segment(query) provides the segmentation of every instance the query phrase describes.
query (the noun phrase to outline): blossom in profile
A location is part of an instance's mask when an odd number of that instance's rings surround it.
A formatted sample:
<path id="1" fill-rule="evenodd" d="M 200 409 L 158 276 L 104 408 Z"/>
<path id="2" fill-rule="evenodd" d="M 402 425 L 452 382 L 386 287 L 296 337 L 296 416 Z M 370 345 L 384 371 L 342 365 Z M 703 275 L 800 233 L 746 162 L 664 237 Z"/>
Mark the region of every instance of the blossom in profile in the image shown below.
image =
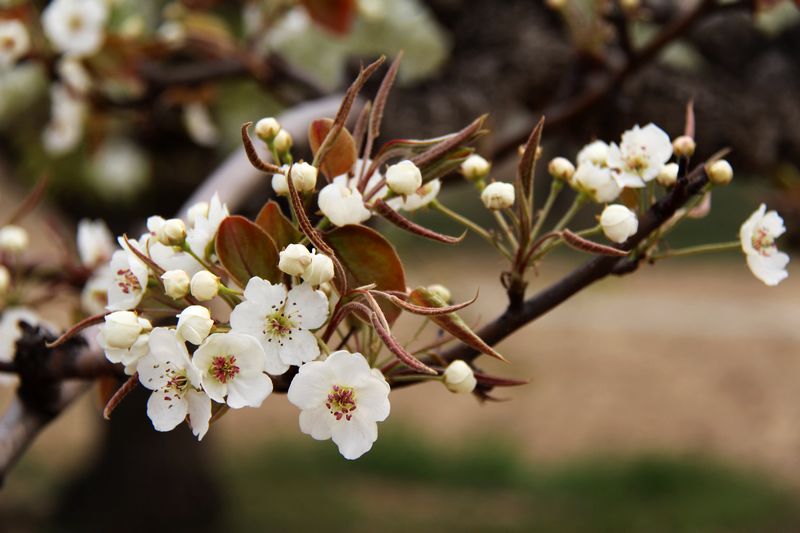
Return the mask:
<path id="1" fill-rule="evenodd" d="M 109 15 L 107 2 L 103 0 L 54 0 L 43 10 L 42 19 L 44 31 L 54 48 L 67 55 L 80 57 L 92 55 L 99 50 L 105 39 L 105 25 Z"/>
<path id="2" fill-rule="evenodd" d="M 321 354 L 316 338 L 311 331 L 321 326 L 328 317 L 328 299 L 322 291 L 313 289 L 308 282 L 295 286 L 288 293 L 284 284 L 273 284 L 258 277 L 252 277 L 244 290 L 244 300 L 231 311 L 230 321 L 232 332 L 250 335 L 257 339 L 264 351 L 266 357 L 263 369 L 270 374 L 277 375 L 283 374 L 292 365 L 297 365 L 314 360 Z"/>
<path id="3" fill-rule="evenodd" d="M 642 128 L 637 125 L 623 133 L 620 145 L 612 143 L 609 148 L 607 161 L 608 167 L 614 170 L 614 175 L 620 187 L 628 187 L 635 188 L 644 187 L 646 183 L 656 178 L 673 153 L 673 148 L 669 136 L 659 127 L 651 123 Z"/>
<path id="4" fill-rule="evenodd" d="M 77 236 L 77 245 L 79 256 L 83 265 L 90 268 L 93 268 L 108 261 L 111 257 L 115 249 L 115 245 L 113 236 L 105 222 L 101 220 L 95 220 L 83 219 L 78 223 Z"/>
<path id="5" fill-rule="evenodd" d="M 590 161 L 584 161 L 579 164 L 572 177 L 572 185 L 578 190 L 586 194 L 594 201 L 598 203 L 606 203 L 616 200 L 621 193 L 622 189 L 614 178 L 610 169 L 599 165 Z"/>
<path id="6" fill-rule="evenodd" d="M 12 66 L 23 56 L 30 50 L 30 37 L 26 28 L 22 22 L 18 20 L 2 20 L 0 23 L 0 68 L 6 68 Z"/>
<path id="7" fill-rule="evenodd" d="M 758 210 L 749 217 L 740 228 L 740 241 L 742 249 L 746 256 L 747 263 L 754 276 L 769 286 L 775 286 L 788 276 L 786 268 L 789 261 L 789 255 L 779 251 L 775 243 L 776 239 L 786 231 L 783 220 L 774 210 L 767 212 L 765 204 L 761 204 Z"/>
<path id="8" fill-rule="evenodd" d="M 146 264 L 126 247 L 125 249 L 116 251 L 112 256 L 110 264 L 111 276 L 109 280 L 110 284 L 107 289 L 107 310 L 112 311 L 133 310 L 141 301 L 147 286 L 149 272 Z"/>
<path id="9" fill-rule="evenodd" d="M 188 229 L 186 240 L 194 254 L 201 258 L 206 258 L 209 246 L 214 239 L 218 229 L 223 219 L 230 215 L 227 206 L 221 202 L 218 193 L 215 193 L 210 201 L 208 211 L 206 215 L 196 214 L 193 225 Z"/>
<path id="10" fill-rule="evenodd" d="M 441 187 L 441 181 L 437 178 L 424 184 L 413 193 L 408 195 L 404 198 L 400 197 L 391 198 L 387 202 L 389 206 L 396 210 L 401 209 L 409 212 L 413 212 L 430 204 L 439 194 Z"/>
<path id="11" fill-rule="evenodd" d="M 362 194 L 356 189 L 348 186 L 348 178 L 344 176 L 338 176 L 331 183 L 322 188 L 318 196 L 318 205 L 323 214 L 336 226 L 342 226 L 350 224 L 359 224 L 369 219 L 371 215 L 370 211 L 366 208 Z"/>
<path id="12" fill-rule="evenodd" d="M 371 368 L 363 355 L 342 350 L 332 353 L 325 361 L 316 361 L 302 365 L 289 387 L 287 399 L 301 410 L 299 421 L 301 430 L 316 440 L 332 439 L 346 459 L 356 459 L 370 450 L 378 435 L 377 423 L 386 419 L 390 412 L 389 393 L 391 388 L 379 370 Z"/>
<path id="13" fill-rule="evenodd" d="M 138 361 L 137 369 L 141 384 L 152 391 L 147 404 L 147 413 L 157 431 L 170 431 L 179 425 L 188 415 L 193 434 L 201 440 L 208 430 L 211 413 L 211 399 L 201 388 L 200 374 L 190 358 L 184 342 L 177 336 L 175 331 L 168 328 L 154 328 L 149 337 L 149 353 Z"/>

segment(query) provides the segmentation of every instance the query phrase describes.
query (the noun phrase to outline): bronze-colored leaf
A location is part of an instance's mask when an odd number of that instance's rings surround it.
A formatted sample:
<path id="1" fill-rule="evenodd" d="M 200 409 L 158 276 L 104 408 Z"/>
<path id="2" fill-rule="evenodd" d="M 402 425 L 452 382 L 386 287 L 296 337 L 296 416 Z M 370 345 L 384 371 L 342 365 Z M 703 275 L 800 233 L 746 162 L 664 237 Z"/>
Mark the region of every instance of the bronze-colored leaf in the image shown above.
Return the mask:
<path id="1" fill-rule="evenodd" d="M 245 287 L 250 278 L 257 276 L 274 283 L 280 282 L 282 274 L 278 267 L 278 251 L 271 237 L 256 224 L 241 216 L 235 215 L 224 218 L 217 233 L 215 246 L 217 255 L 224 268 L 241 287 Z"/>
<path id="2" fill-rule="evenodd" d="M 350 170 L 357 160 L 357 154 L 355 141 L 347 128 L 343 127 L 321 164 L 320 169 L 329 180 Z M 324 118 L 313 121 L 309 126 L 309 142 L 312 152 L 316 155 L 334 123 L 333 119 Z"/>
<path id="3" fill-rule="evenodd" d="M 283 214 L 279 205 L 273 200 L 269 200 L 262 208 L 255 219 L 255 223 L 265 231 L 272 239 L 279 251 L 291 244 L 300 242 L 303 236 L 301 232 L 293 226 L 292 222 Z"/>
<path id="4" fill-rule="evenodd" d="M 356 0 L 302 0 L 302 3 L 308 12 L 314 22 L 326 29 L 337 34 L 342 35 L 347 34 L 351 28 L 357 12 Z"/>

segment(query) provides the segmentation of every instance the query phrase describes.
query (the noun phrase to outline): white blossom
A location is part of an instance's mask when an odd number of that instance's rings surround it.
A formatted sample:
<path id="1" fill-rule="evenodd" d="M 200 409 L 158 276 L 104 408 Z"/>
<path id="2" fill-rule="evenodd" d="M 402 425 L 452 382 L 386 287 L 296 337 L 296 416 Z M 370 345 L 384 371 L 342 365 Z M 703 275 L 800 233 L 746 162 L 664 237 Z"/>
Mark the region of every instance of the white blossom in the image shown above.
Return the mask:
<path id="1" fill-rule="evenodd" d="M 156 234 L 158 241 L 165 246 L 180 246 L 185 240 L 187 232 L 185 224 L 182 219 L 174 218 L 163 222 Z"/>
<path id="2" fill-rule="evenodd" d="M 276 135 L 273 141 L 273 144 L 277 152 L 282 153 L 288 152 L 291 148 L 293 144 L 293 141 L 291 136 L 285 129 L 281 129 Z"/>
<path id="3" fill-rule="evenodd" d="M 468 364 L 461 360 L 456 360 L 449 364 L 444 373 L 443 377 L 443 381 L 447 389 L 454 393 L 459 393 L 463 394 L 472 392 L 477 384 L 474 372 Z"/>
<path id="4" fill-rule="evenodd" d="M 318 286 L 331 280 L 335 274 L 334 264 L 330 257 L 319 253 L 314 253 L 311 257 L 311 262 L 304 271 L 302 275 L 303 280 L 310 285 L 314 286 Z"/>
<path id="5" fill-rule="evenodd" d="M 258 341 L 251 336 L 231 332 L 211 334 L 194 353 L 193 361 L 200 372 L 200 377 L 203 388 L 212 399 L 220 403 L 226 403 L 233 408 L 239 408 L 247 406 L 259 407 L 263 401 L 272 391 L 272 382 L 268 376 L 263 373 L 265 354 Z"/>
<path id="6" fill-rule="evenodd" d="M 152 391 L 147 404 L 147 413 L 157 431 L 170 431 L 179 425 L 188 415 L 193 434 L 201 440 L 208 430 L 211 413 L 211 402 L 209 396 L 201 390 L 201 382 L 200 373 L 191 360 L 185 345 L 172 329 L 164 328 L 155 328 L 150 334 L 148 354 L 139 360 L 137 367 L 141 384 Z"/>
<path id="7" fill-rule="evenodd" d="M 207 106 L 203 103 L 199 102 L 192 102 L 187 104 L 183 108 L 183 124 L 192 141 L 201 146 L 215 146 L 219 141 L 220 135 Z"/>
<path id="8" fill-rule="evenodd" d="M 45 9 L 42 15 L 42 21 L 45 33 L 55 48 L 68 55 L 77 56 L 84 56 L 91 55 L 98 51 L 102 45 L 105 37 L 104 27 L 108 17 L 108 8 L 105 0 L 54 0 Z"/>
<path id="9" fill-rule="evenodd" d="M 0 296 L 7 294 L 10 287 L 11 281 L 11 275 L 7 267 L 0 265 Z"/>
<path id="10" fill-rule="evenodd" d="M 385 174 L 387 184 L 390 189 L 397 194 L 404 195 L 410 195 L 415 193 L 422 185 L 422 177 L 420 169 L 410 160 L 404 160 L 388 167 Z"/>
<path id="11" fill-rule="evenodd" d="M 651 123 L 642 128 L 637 125 L 623 133 L 620 145 L 611 144 L 608 155 L 608 166 L 615 171 L 615 177 L 621 187 L 644 187 L 646 183 L 656 178 L 662 167 L 670 158 L 673 152 L 672 144 L 667 134 L 657 126 Z"/>
<path id="12" fill-rule="evenodd" d="M 579 164 L 572 178 L 572 185 L 578 190 L 586 194 L 596 202 L 603 203 L 614 201 L 618 197 L 622 190 L 614 178 L 610 169 L 598 165 L 588 160 Z"/>
<path id="13" fill-rule="evenodd" d="M 233 332 L 251 335 L 259 341 L 266 355 L 264 370 L 271 374 L 278 375 L 284 373 L 290 365 L 298 365 L 315 359 L 321 354 L 316 338 L 310 330 L 318 328 L 325 322 L 329 312 L 327 297 L 320 290 L 314 290 L 307 282 L 294 287 L 288 292 L 283 284 L 272 284 L 258 277 L 250 279 L 244 291 L 244 300 L 235 307 L 230 316 L 230 323 Z"/>
<path id="14" fill-rule="evenodd" d="M 624 205 L 617 204 L 613 204 L 606 207 L 603 211 L 600 218 L 600 223 L 604 233 L 608 239 L 616 243 L 620 243 L 625 242 L 628 238 L 636 233 L 638 229 L 638 220 L 635 213 Z"/>
<path id="15" fill-rule="evenodd" d="M 597 140 L 584 146 L 579 152 L 576 159 L 579 167 L 583 163 L 589 162 L 602 167 L 607 166 L 607 161 L 609 153 L 609 145 L 601 140 Z"/>
<path id="16" fill-rule="evenodd" d="M 189 294 L 190 286 L 190 278 L 187 272 L 183 270 L 170 270 L 163 273 L 161 279 L 164 285 L 164 290 L 166 295 L 176 300 L 184 297 Z"/>
<path id="17" fill-rule="evenodd" d="M 12 253 L 20 253 L 28 247 L 29 243 L 29 239 L 27 231 L 23 228 L 19 226 L 9 224 L 0 228 L 0 250 Z"/>
<path id="18" fill-rule="evenodd" d="M 346 176 L 338 176 L 331 183 L 322 188 L 318 196 L 318 206 L 325 216 L 336 226 L 342 226 L 350 224 L 359 224 L 370 218 L 371 213 L 365 206 L 362 194 L 357 190 L 348 187 Z"/>
<path id="19" fill-rule="evenodd" d="M 198 218 L 207 218 L 209 211 L 210 207 L 208 202 L 197 202 L 189 207 L 187 210 L 187 217 L 188 223 L 190 228 L 194 226 Z"/>
<path id="20" fill-rule="evenodd" d="M 95 220 L 83 219 L 79 221 L 77 231 L 77 245 L 79 256 L 83 265 L 92 268 L 98 266 L 99 264 L 108 262 L 115 250 L 115 244 L 113 236 L 104 221 L 100 220 Z"/>
<path id="21" fill-rule="evenodd" d="M 80 98 L 76 96 L 62 84 L 55 83 L 50 87 L 51 118 L 42 134 L 42 138 L 45 150 L 50 154 L 56 156 L 64 154 L 75 148 L 83 137 L 83 124 L 87 111 L 86 103 Z"/>
<path id="22" fill-rule="evenodd" d="M 491 163 L 481 156 L 477 154 L 472 154 L 463 161 L 460 166 L 460 170 L 463 176 L 469 181 L 473 181 L 486 178 L 491 170 Z"/>
<path id="23" fill-rule="evenodd" d="M 13 361 L 16 351 L 16 342 L 22 337 L 22 332 L 19 326 L 19 320 L 24 321 L 31 325 L 36 325 L 40 323 L 40 319 L 37 314 L 28 308 L 22 307 L 11 307 L 3 310 L 0 319 L 0 361 L 7 362 Z M 15 386 L 18 382 L 18 377 L 14 374 L 4 373 L 0 372 L 0 386 Z"/>
<path id="24" fill-rule="evenodd" d="M 680 157 L 691 157 L 694 153 L 696 148 L 696 144 L 693 138 L 687 135 L 682 135 L 673 140 L 672 146 L 675 156 Z"/>
<path id="25" fill-rule="evenodd" d="M 110 264 L 111 277 L 107 295 L 107 307 L 108 311 L 129 310 L 134 309 L 140 302 L 146 290 L 149 272 L 146 264 L 126 247 L 113 253 Z"/>
<path id="26" fill-rule="evenodd" d="M 506 182 L 493 182 L 485 187 L 481 194 L 481 199 L 487 209 L 495 210 L 509 208 L 514 205 L 515 197 L 515 192 L 514 185 Z"/>
<path id="27" fill-rule="evenodd" d="M 548 167 L 548 171 L 553 178 L 562 180 L 566 182 L 570 182 L 575 172 L 575 166 L 570 161 L 563 157 L 556 157 L 549 162 Z"/>
<path id="28" fill-rule="evenodd" d="M 255 126 L 255 133 L 263 142 L 271 142 L 282 128 L 279 123 L 274 117 L 268 117 L 258 120 Z"/>
<path id="29" fill-rule="evenodd" d="M 194 254 L 201 258 L 206 258 L 208 249 L 215 237 L 220 224 L 229 214 L 227 206 L 221 202 L 217 193 L 215 193 L 210 202 L 208 212 L 206 216 L 197 216 L 191 228 L 187 233 L 186 241 Z"/>
<path id="30" fill-rule="evenodd" d="M 677 163 L 668 163 L 662 167 L 656 179 L 659 184 L 665 187 L 670 187 L 674 185 L 677 181 L 679 171 L 679 167 Z"/>
<path id="31" fill-rule="evenodd" d="M 92 81 L 90 75 L 79 59 L 68 56 L 64 56 L 58 62 L 56 67 L 59 77 L 66 86 L 71 90 L 81 95 L 85 95 L 90 90 Z"/>
<path id="32" fill-rule="evenodd" d="M 101 327 L 97 336 L 97 342 L 103 349 L 108 360 L 113 363 L 125 365 L 125 372 L 129 375 L 135 374 L 138 361 L 148 353 L 149 347 L 149 336 L 152 326 L 148 320 L 138 317 L 133 313 L 123 311 L 110 314 L 106 316 L 106 323 Z"/>
<path id="33" fill-rule="evenodd" d="M 786 269 L 789 259 L 788 255 L 779 251 L 774 241 L 785 232 L 784 220 L 773 210 L 766 213 L 766 206 L 762 203 L 758 210 L 753 213 L 741 227 L 740 232 L 740 240 L 742 249 L 746 255 L 748 267 L 757 278 L 769 286 L 775 286 L 788 276 Z"/>
<path id="34" fill-rule="evenodd" d="M 413 193 L 408 195 L 404 198 L 400 197 L 391 198 L 387 202 L 389 206 L 396 210 L 401 209 L 410 212 L 415 211 L 430 204 L 437 197 L 441 187 L 441 181 L 437 178 L 424 184 Z"/>
<path id="35" fill-rule="evenodd" d="M 194 305 L 184 308 L 178 316 L 178 322 L 176 327 L 176 331 L 179 337 L 195 345 L 200 345 L 208 336 L 214 323 L 209 310 L 205 307 L 198 305 Z"/>
<path id="36" fill-rule="evenodd" d="M 312 262 L 312 253 L 307 247 L 301 244 L 288 244 L 279 254 L 279 259 L 278 268 L 283 272 L 292 276 L 300 276 Z"/>
<path id="37" fill-rule="evenodd" d="M 219 289 L 219 277 L 206 270 L 201 270 L 192 276 L 190 283 L 190 291 L 193 297 L 200 301 L 207 301 L 211 300 L 217 296 Z"/>
<path id="38" fill-rule="evenodd" d="M 302 365 L 290 386 L 287 395 L 290 402 L 301 409 L 299 420 L 301 430 L 316 440 L 332 439 L 345 459 L 356 459 L 370 450 L 377 437 L 377 423 L 386 419 L 391 411 L 388 398 L 390 387 L 379 370 L 370 368 L 364 356 L 359 353 L 352 354 L 346 351 L 335 351 L 324 361 L 316 361 Z"/>
<path id="39" fill-rule="evenodd" d="M 316 186 L 318 174 L 317 168 L 305 162 L 298 163 L 294 163 L 290 168 L 285 171 L 287 177 L 291 172 L 292 182 L 296 189 L 300 193 L 306 193 L 313 192 Z M 288 182 L 287 184 L 287 193 L 288 191 Z"/>
<path id="40" fill-rule="evenodd" d="M 105 312 L 108 301 L 108 289 L 112 282 L 113 278 L 109 264 L 107 263 L 97 268 L 84 286 L 81 295 L 81 309 L 86 313 L 90 315 L 100 314 Z"/>
<path id="41" fill-rule="evenodd" d="M 0 68 L 6 68 L 12 66 L 23 56 L 30 50 L 30 38 L 27 30 L 24 24 L 18 20 L 2 20 L 0 23 Z"/>

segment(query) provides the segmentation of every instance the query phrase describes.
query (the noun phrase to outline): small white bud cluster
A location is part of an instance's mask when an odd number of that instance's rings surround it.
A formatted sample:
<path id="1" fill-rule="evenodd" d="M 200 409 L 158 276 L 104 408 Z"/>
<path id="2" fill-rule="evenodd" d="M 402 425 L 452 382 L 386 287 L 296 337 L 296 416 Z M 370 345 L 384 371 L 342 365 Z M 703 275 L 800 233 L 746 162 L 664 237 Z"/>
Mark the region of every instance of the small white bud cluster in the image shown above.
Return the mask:
<path id="1" fill-rule="evenodd" d="M 172 218 L 164 221 L 159 227 L 156 235 L 159 242 L 167 246 L 179 246 L 183 244 L 186 238 L 187 233 L 184 221 L 178 218 Z"/>
<path id="2" fill-rule="evenodd" d="M 515 192 L 514 185 L 506 182 L 493 182 L 485 187 L 481 194 L 481 199 L 487 209 L 494 210 L 509 208 L 514 205 L 515 197 Z"/>
<path id="3" fill-rule="evenodd" d="M 273 175 L 272 182 L 273 189 L 277 195 L 284 196 L 288 196 L 290 193 L 287 180 L 290 170 L 294 186 L 299 193 L 310 193 L 315 190 L 318 174 L 317 168 L 305 162 L 300 162 L 292 165 L 291 167 L 285 166 L 283 173 Z"/>
<path id="4" fill-rule="evenodd" d="M 304 245 L 298 244 L 290 244 L 280 252 L 278 266 L 281 271 L 292 276 L 301 276 L 305 282 L 315 286 L 319 286 L 333 279 L 335 272 L 333 262 L 328 256 L 314 252 L 309 251 Z"/>

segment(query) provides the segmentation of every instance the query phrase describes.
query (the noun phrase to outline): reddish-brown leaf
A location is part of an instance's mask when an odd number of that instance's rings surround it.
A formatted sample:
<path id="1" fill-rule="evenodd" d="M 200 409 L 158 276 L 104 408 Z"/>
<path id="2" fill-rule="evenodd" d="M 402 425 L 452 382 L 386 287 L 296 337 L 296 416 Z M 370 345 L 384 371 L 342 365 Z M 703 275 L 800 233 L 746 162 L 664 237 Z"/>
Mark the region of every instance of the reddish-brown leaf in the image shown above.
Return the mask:
<path id="1" fill-rule="evenodd" d="M 234 215 L 224 219 L 219 228 L 216 238 L 216 253 L 225 269 L 241 287 L 245 287 L 250 278 L 257 276 L 275 283 L 280 281 L 282 274 L 278 268 L 278 251 L 271 237 L 262 229 L 254 223 L 242 216 Z"/>
<path id="2" fill-rule="evenodd" d="M 301 0 L 304 6 L 314 22 L 334 33 L 342 35 L 348 33 L 354 21 L 357 11 L 356 0 Z"/>
<path id="3" fill-rule="evenodd" d="M 320 169 L 329 180 L 350 170 L 357 160 L 356 142 L 346 127 L 343 127 L 324 159 L 321 165 Z M 324 118 L 313 121 L 309 126 L 309 142 L 312 152 L 316 155 L 334 123 L 333 119 Z"/>
<path id="4" fill-rule="evenodd" d="M 262 208 L 255 220 L 256 225 L 262 228 L 272 239 L 279 251 L 288 245 L 294 243 L 298 243 L 302 238 L 302 233 L 293 226 L 291 222 L 282 212 L 279 205 L 273 200 L 269 200 Z"/>

